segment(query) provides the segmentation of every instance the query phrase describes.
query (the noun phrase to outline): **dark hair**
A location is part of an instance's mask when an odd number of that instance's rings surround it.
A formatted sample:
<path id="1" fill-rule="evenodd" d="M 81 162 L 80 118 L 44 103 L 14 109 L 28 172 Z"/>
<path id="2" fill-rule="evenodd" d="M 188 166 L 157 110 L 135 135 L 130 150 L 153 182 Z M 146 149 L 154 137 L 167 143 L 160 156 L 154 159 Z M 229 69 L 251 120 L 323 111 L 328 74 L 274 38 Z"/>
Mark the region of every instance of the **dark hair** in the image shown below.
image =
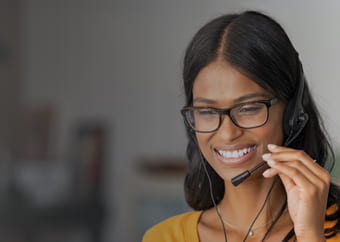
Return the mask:
<path id="1" fill-rule="evenodd" d="M 194 81 L 201 70 L 210 63 L 217 60 L 222 60 L 227 62 L 240 72 L 284 102 L 288 103 L 296 97 L 296 90 L 299 86 L 299 72 L 301 64 L 297 52 L 282 27 L 273 19 L 261 13 L 250 11 L 239 14 L 223 15 L 209 22 L 198 31 L 187 48 L 184 60 L 183 76 L 186 99 L 186 106 L 191 106 L 193 101 L 192 90 Z M 322 167 L 326 167 L 326 162 L 334 163 L 334 155 L 317 108 L 306 83 L 304 87 L 303 104 L 304 110 L 309 116 L 309 121 L 298 137 L 289 147 L 303 150 L 319 163 Z M 209 209 L 214 206 L 210 196 L 209 183 L 201 159 L 199 148 L 194 140 L 195 136 L 187 125 L 187 132 L 189 140 L 187 147 L 187 155 L 190 162 L 184 184 L 187 203 L 195 210 Z M 224 196 L 224 182 L 204 158 L 204 161 L 213 185 L 213 195 L 217 204 Z M 340 191 L 336 185 L 331 184 L 328 199 L 328 207 L 334 204 L 340 205 Z M 332 236 L 340 230 L 340 220 L 334 227 L 325 231 Z M 340 218 L 340 210 L 331 216 L 326 216 L 326 220 L 335 220 Z M 283 121 L 291 115 L 291 110 L 285 110 Z M 289 135 L 285 131 L 285 138 Z"/>

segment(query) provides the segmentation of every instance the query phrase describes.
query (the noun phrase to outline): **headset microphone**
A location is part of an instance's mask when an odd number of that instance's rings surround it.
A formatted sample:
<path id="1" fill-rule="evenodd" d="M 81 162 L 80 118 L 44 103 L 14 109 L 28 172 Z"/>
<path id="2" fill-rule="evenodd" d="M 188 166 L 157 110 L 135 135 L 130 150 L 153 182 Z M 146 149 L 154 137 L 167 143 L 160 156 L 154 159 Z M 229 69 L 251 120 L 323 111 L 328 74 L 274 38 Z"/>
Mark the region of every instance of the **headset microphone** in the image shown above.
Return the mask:
<path id="1" fill-rule="evenodd" d="M 256 170 L 261 167 L 265 164 L 267 163 L 264 161 L 263 161 L 250 170 L 249 171 L 247 170 L 244 172 L 231 179 L 232 184 L 235 186 L 239 185 L 241 183 L 248 177 Z"/>
<path id="2" fill-rule="evenodd" d="M 250 170 L 247 170 L 240 174 L 232 178 L 231 181 L 234 186 L 238 186 L 241 183 L 247 178 L 255 171 L 267 163 L 264 161 L 262 161 L 262 162 L 258 164 Z M 291 139 L 291 138 L 286 141 L 292 141 L 295 139 Z M 285 146 L 289 145 L 289 142 L 285 142 L 288 143 L 283 146 Z M 298 135 L 294 136 L 297 137 L 297 136 Z"/>
<path id="3" fill-rule="evenodd" d="M 297 58 L 298 62 L 298 68 L 297 77 L 299 81 L 299 87 L 293 100 L 288 103 L 286 109 L 284 117 L 288 116 L 288 114 L 292 113 L 291 118 L 288 119 L 284 118 L 283 124 L 284 132 L 288 136 L 285 140 L 284 146 L 290 145 L 299 135 L 304 128 L 307 123 L 309 119 L 309 115 L 304 111 L 303 104 L 303 99 L 305 80 L 301 62 L 300 63 L 299 58 Z M 261 167 L 267 163 L 263 161 L 250 170 L 247 170 L 244 172 L 231 179 L 232 185 L 237 186 L 250 176 L 253 172 Z"/>
<path id="4" fill-rule="evenodd" d="M 234 186 L 237 186 L 241 183 L 247 178 L 255 171 L 267 163 L 264 161 L 262 161 L 262 162 L 258 164 L 250 170 L 247 170 L 240 174 L 232 178 L 231 181 Z M 299 131 L 294 134 L 294 136 L 290 137 L 287 138 L 285 143 L 284 146 L 288 146 L 300 133 L 307 122 L 308 120 L 308 115 L 305 113 L 307 116 L 307 117 L 303 123 L 302 122 Z"/>

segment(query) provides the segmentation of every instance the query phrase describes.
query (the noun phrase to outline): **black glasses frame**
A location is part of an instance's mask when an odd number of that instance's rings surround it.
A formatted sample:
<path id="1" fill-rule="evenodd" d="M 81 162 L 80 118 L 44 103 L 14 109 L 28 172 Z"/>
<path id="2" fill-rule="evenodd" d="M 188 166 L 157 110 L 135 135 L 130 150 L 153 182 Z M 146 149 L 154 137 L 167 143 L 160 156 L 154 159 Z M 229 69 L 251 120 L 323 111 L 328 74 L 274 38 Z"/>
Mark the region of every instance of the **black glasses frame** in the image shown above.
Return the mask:
<path id="1" fill-rule="evenodd" d="M 220 109 L 209 107 L 196 107 L 190 106 L 184 107 L 181 111 L 182 116 L 184 117 L 185 123 L 186 125 L 196 132 L 203 133 L 209 133 L 214 132 L 219 129 L 222 123 L 222 115 L 227 115 L 236 126 L 240 128 L 246 129 L 250 129 L 260 127 L 264 125 L 268 120 L 269 114 L 269 109 L 273 104 L 277 103 L 278 99 L 274 98 L 270 100 L 262 100 L 249 102 L 238 104 L 226 109 Z M 267 109 L 267 115 L 265 120 L 262 124 L 255 126 L 247 127 L 243 127 L 238 124 L 231 115 L 231 110 L 237 107 L 249 104 L 253 104 L 255 103 L 262 103 L 266 105 Z M 219 115 L 219 123 L 216 129 L 209 131 L 204 131 L 196 130 L 192 125 L 190 121 L 188 121 L 188 117 L 187 115 L 188 111 L 200 109 L 205 109 L 203 108 L 208 108 L 213 110 L 217 112 Z"/>

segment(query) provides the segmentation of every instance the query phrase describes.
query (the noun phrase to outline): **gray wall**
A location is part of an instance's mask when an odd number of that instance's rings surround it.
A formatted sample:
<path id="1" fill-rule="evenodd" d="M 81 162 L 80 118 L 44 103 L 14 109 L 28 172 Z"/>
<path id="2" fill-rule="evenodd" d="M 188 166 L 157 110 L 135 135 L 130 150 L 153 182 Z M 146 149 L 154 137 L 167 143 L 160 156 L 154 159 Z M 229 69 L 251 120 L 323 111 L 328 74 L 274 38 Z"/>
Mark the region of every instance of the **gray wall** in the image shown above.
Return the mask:
<path id="1" fill-rule="evenodd" d="M 15 118 L 19 105 L 20 68 L 21 68 L 19 55 L 20 51 L 20 33 L 18 29 L 20 22 L 20 9 L 16 7 L 18 1 L 16 0 L 10 2 L 6 1 L 0 1 L 0 76 L 0 108 L 1 112 L 0 125 L 0 160 L 2 157 L 2 152 L 9 152 L 5 150 L 12 149 L 13 143 L 13 123 L 15 122 Z"/>
<path id="2" fill-rule="evenodd" d="M 307 0 L 271 1 L 261 0 L 245 1 L 230 0 L 226 1 L 219 0 L 205 1 L 183 0 L 163 1 L 152 0 L 106 1 L 30 0 L 23 2 L 22 32 L 23 54 L 23 84 L 22 88 L 25 104 L 49 103 L 54 105 L 58 113 L 53 134 L 55 142 L 51 146 L 51 152 L 60 157 L 66 154 L 69 148 L 70 130 L 74 121 L 84 118 L 95 119 L 103 119 L 112 124 L 110 149 L 106 171 L 106 201 L 109 206 L 109 222 L 105 230 L 106 241 L 132 241 L 133 235 L 129 226 L 134 217 L 130 212 L 130 200 L 133 196 L 134 188 L 131 178 L 138 156 L 169 156 L 184 157 L 185 143 L 184 129 L 179 111 L 184 102 L 181 80 L 181 62 L 185 48 L 195 31 L 204 23 L 219 14 L 253 8 L 264 10 L 282 23 L 300 53 L 308 80 L 326 118 L 326 123 L 335 142 L 340 141 L 340 114 L 337 109 L 340 97 L 338 93 L 339 83 L 340 29 L 337 25 L 340 21 L 340 4 L 337 0 L 324 2 Z"/>

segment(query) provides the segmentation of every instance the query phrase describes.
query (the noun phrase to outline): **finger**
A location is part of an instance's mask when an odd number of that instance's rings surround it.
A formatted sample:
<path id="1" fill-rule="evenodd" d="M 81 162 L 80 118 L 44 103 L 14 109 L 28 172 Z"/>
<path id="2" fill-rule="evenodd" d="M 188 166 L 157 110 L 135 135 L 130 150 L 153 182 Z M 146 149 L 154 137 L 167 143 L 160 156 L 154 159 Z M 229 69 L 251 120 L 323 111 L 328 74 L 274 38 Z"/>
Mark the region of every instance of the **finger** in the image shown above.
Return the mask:
<path id="1" fill-rule="evenodd" d="M 281 146 L 273 144 L 268 144 L 267 146 L 269 150 L 269 151 L 274 152 L 292 151 L 297 150 L 289 147 Z"/>
<path id="2" fill-rule="evenodd" d="M 309 187 L 312 185 L 314 185 L 312 181 L 307 177 L 298 169 L 294 167 L 287 165 L 286 163 L 273 161 L 274 160 L 270 160 L 266 163 L 271 167 L 274 168 L 277 170 L 278 174 L 282 174 L 281 173 L 287 176 L 294 181 L 294 183 L 300 187 L 305 187 L 303 188 Z"/>
<path id="3" fill-rule="evenodd" d="M 290 189 L 296 185 L 294 181 L 286 175 L 282 174 L 284 173 L 279 173 L 279 170 L 278 170 L 274 168 L 268 168 L 263 172 L 263 176 L 267 178 L 270 178 L 276 176 L 274 175 L 279 175 L 281 179 L 284 184 L 284 186 L 288 189 Z"/>
<path id="4" fill-rule="evenodd" d="M 271 160 L 280 161 L 284 161 L 288 162 L 290 161 L 297 160 L 299 161 L 311 170 L 318 176 L 322 175 L 322 168 L 319 166 L 314 164 L 314 162 L 308 155 L 303 152 L 295 150 L 292 150 L 288 151 L 284 151 L 273 153 L 267 153 L 262 156 L 262 158 L 266 161 Z"/>
<path id="5" fill-rule="evenodd" d="M 285 147 L 272 145 L 268 145 L 269 150 L 273 152 L 274 153 L 268 153 L 263 155 L 263 159 L 267 161 L 270 159 L 275 160 L 287 160 L 285 161 L 294 160 L 299 160 L 303 163 L 316 174 L 316 175 L 320 177 L 325 177 L 325 172 L 329 172 L 322 167 L 315 163 L 315 161 L 307 154 L 303 151 Z"/>
<path id="6" fill-rule="evenodd" d="M 298 161 L 295 160 L 287 162 L 281 161 L 279 163 L 289 166 L 297 170 L 302 175 L 307 179 L 309 180 L 309 182 L 316 186 L 320 189 L 324 189 L 326 186 L 327 184 L 328 183 L 318 176 L 302 163 L 299 161 Z M 270 165 L 271 162 L 267 163 Z M 292 178 L 293 180 L 293 177 Z"/>
<path id="7" fill-rule="evenodd" d="M 262 174 L 264 177 L 269 178 L 270 178 L 278 174 L 278 170 L 277 170 L 274 168 L 269 168 L 265 170 Z"/>
<path id="8" fill-rule="evenodd" d="M 296 184 L 295 183 L 292 179 L 285 175 L 281 173 L 280 176 L 282 182 L 287 191 L 291 190 Z"/>
<path id="9" fill-rule="evenodd" d="M 288 191 L 289 191 L 296 186 L 295 182 L 290 178 L 282 173 L 278 173 L 280 172 L 276 169 L 274 168 L 269 168 L 263 172 L 263 176 L 267 178 L 270 178 L 276 176 L 274 175 L 279 175 L 284 186 L 287 192 Z"/>
<path id="10" fill-rule="evenodd" d="M 312 172 L 317 180 L 321 180 L 325 183 L 329 183 L 330 181 L 330 175 L 328 171 L 322 167 L 316 164 L 314 164 L 314 161 L 307 155 L 303 152 L 305 154 L 298 154 L 302 152 L 300 151 L 292 151 L 288 152 L 272 153 L 268 156 L 265 155 L 263 158 L 267 161 L 270 160 L 274 160 L 278 162 L 284 162 L 291 166 L 293 166 L 306 172 L 303 172 L 307 175 L 310 174 L 308 171 Z"/>

